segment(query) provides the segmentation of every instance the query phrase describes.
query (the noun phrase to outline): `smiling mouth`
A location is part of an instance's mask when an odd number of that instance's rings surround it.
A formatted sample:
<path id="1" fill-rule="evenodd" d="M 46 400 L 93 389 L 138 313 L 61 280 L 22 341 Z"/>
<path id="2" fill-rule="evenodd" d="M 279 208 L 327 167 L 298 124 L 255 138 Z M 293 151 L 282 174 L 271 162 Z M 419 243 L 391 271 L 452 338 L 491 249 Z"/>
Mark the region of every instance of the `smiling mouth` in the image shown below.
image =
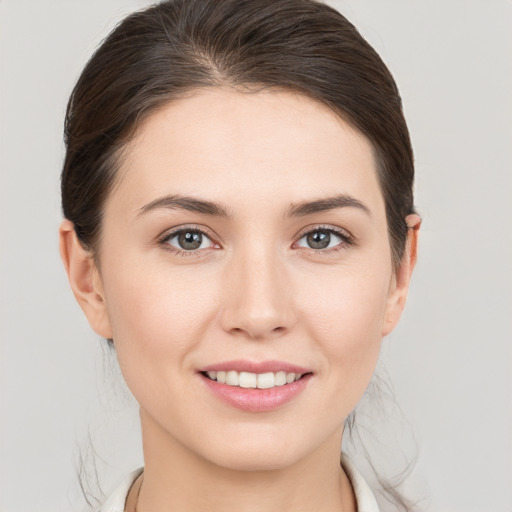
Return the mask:
<path id="1" fill-rule="evenodd" d="M 249 389 L 268 389 L 287 385 L 292 383 L 311 373 L 297 373 L 281 371 L 275 372 L 258 373 L 244 372 L 239 372 L 232 370 L 228 371 L 213 371 L 201 372 L 204 376 L 213 381 L 230 386 Z"/>

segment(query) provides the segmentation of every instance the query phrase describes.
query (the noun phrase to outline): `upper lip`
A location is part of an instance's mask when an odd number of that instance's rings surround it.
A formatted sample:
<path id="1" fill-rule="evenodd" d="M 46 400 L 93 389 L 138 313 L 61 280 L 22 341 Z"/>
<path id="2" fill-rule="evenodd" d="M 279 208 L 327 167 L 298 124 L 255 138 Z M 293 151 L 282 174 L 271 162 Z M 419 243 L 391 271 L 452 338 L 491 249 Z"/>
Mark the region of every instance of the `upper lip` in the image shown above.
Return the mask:
<path id="1" fill-rule="evenodd" d="M 222 371 L 229 371 L 246 372 L 259 374 L 264 373 L 284 371 L 285 372 L 299 374 L 311 373 L 310 369 L 286 362 L 277 360 L 256 361 L 240 360 L 232 360 L 213 364 L 200 368 L 199 372 Z"/>

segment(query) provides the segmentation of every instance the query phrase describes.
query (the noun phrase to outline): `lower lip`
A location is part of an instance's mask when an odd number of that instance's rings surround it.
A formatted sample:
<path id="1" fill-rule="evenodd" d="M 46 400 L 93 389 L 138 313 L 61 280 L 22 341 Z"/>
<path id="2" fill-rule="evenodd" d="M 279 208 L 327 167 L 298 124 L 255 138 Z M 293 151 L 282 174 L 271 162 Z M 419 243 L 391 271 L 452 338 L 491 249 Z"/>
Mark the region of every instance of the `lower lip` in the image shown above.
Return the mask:
<path id="1" fill-rule="evenodd" d="M 200 377 L 209 389 L 219 398 L 233 407 L 250 412 L 265 412 L 275 410 L 290 401 L 298 395 L 304 390 L 313 374 L 307 374 L 298 380 L 292 383 L 267 389 L 245 388 L 223 384 L 210 379 L 199 372 Z"/>

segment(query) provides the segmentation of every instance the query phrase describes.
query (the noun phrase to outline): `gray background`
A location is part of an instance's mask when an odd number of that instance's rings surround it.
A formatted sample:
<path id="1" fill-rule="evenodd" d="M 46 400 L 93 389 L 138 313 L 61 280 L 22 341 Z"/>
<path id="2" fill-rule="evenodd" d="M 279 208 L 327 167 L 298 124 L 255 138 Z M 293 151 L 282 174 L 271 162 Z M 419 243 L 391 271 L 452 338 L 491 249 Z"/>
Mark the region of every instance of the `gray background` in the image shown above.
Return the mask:
<path id="1" fill-rule="evenodd" d="M 512 163 L 512 3 L 507 0 L 385 0 L 342 0 L 332 3 L 351 19 L 387 62 L 400 86 L 416 153 L 417 169 L 417 205 L 423 217 L 419 262 L 405 315 L 398 329 L 385 342 L 382 357 L 393 382 L 397 399 L 414 432 L 419 446 L 419 460 L 410 488 L 429 497 L 423 509 L 439 512 L 510 512 L 512 508 L 512 335 L 512 231 L 511 227 Z M 129 0 L 0 0 L 0 211 L 1 275 L 0 511 L 80 511 L 83 505 L 75 474 L 78 454 L 91 455 L 90 437 L 93 441 L 101 480 L 106 488 L 141 462 L 137 410 L 120 382 L 115 362 L 89 328 L 71 294 L 57 252 L 57 230 L 60 219 L 59 174 L 63 156 L 62 124 L 66 100 L 80 71 L 93 49 L 123 15 L 149 2 Z M 403 451 L 415 453 L 406 442 Z"/>

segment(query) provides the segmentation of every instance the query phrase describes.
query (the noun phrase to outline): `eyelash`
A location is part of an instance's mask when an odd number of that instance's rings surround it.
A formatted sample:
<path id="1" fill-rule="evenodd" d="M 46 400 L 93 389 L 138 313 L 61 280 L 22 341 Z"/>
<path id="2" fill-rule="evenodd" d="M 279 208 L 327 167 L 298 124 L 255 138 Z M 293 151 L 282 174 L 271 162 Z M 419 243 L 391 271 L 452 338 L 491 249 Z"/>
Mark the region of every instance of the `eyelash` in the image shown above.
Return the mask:
<path id="1" fill-rule="evenodd" d="M 297 241 L 293 245 L 297 244 L 301 240 L 308 235 L 317 232 L 322 232 L 337 236 L 341 241 L 333 247 L 325 249 L 304 248 L 312 251 L 316 254 L 327 255 L 347 248 L 356 244 L 353 236 L 345 230 L 331 226 L 325 225 L 317 225 L 317 226 L 305 228 L 297 236 Z"/>
<path id="2" fill-rule="evenodd" d="M 351 246 L 355 245 L 355 240 L 353 236 L 346 231 L 336 227 L 319 225 L 313 227 L 307 228 L 299 233 L 296 237 L 293 247 L 301 240 L 308 235 L 317 232 L 323 232 L 331 235 L 333 234 L 342 241 L 333 247 L 325 249 L 317 249 L 302 247 L 315 253 L 324 255 L 339 251 Z M 219 245 L 214 242 L 212 234 L 200 226 L 192 226 L 184 226 L 170 232 L 167 232 L 158 239 L 158 244 L 171 253 L 180 256 L 189 257 L 200 256 L 202 251 L 198 249 L 194 250 L 188 250 L 180 249 L 169 244 L 169 241 L 185 232 L 190 232 L 199 233 L 209 239 L 212 244 Z"/>
<path id="3" fill-rule="evenodd" d="M 212 234 L 200 226 L 189 225 L 191 226 L 184 226 L 170 232 L 167 232 L 158 239 L 158 244 L 171 253 L 180 256 L 188 257 L 201 256 L 201 250 L 188 250 L 180 249 L 169 244 L 169 241 L 182 233 L 187 232 L 200 233 L 208 238 L 212 244 L 216 244 L 213 240 Z"/>

